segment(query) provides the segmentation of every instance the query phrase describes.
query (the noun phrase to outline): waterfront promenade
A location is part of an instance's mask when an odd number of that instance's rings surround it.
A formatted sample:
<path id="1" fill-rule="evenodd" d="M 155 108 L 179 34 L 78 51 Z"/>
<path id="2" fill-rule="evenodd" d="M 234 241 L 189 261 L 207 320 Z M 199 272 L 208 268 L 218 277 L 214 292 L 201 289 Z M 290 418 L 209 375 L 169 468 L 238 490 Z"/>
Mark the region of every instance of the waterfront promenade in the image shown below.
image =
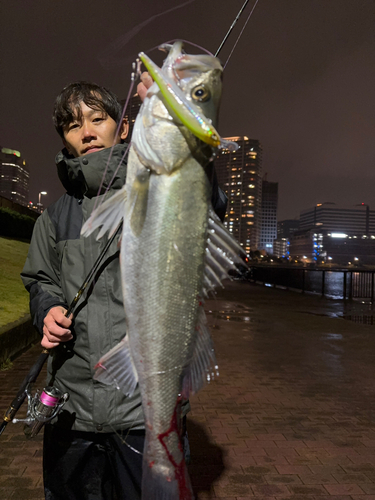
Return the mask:
<path id="1" fill-rule="evenodd" d="M 327 300 L 241 282 L 233 282 L 206 304 L 208 321 L 212 329 L 219 366 L 220 376 L 191 399 L 192 411 L 188 418 L 188 427 L 192 456 L 190 475 L 198 499 L 252 500 L 375 500 L 375 326 L 357 324 L 337 317 L 343 314 L 348 316 L 373 315 L 368 306 L 348 305 L 344 312 L 344 302 Z M 0 440 L 0 494 L 2 499 L 43 499 L 41 473 L 41 438 L 26 442 L 20 425 L 9 424 Z M 0 373 L 0 412 L 5 410 L 29 367 L 41 351 L 35 347 L 15 361 L 13 369 Z"/>

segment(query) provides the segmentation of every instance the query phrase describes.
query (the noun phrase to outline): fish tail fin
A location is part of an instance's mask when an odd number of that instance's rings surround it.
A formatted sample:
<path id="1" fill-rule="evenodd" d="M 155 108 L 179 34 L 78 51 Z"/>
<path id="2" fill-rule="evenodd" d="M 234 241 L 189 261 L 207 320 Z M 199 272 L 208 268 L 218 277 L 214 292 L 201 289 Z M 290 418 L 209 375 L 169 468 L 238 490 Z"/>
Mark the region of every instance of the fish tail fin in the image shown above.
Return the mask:
<path id="1" fill-rule="evenodd" d="M 146 432 L 146 437 L 143 457 L 142 480 L 142 500 L 194 500 L 194 496 L 190 480 L 185 462 L 183 458 L 179 464 L 175 463 L 172 469 L 160 467 L 152 459 L 148 453 L 148 438 Z M 168 470 L 172 470 L 172 474 L 168 474 Z"/>
<path id="2" fill-rule="evenodd" d="M 183 398 L 188 399 L 190 395 L 197 393 L 205 384 L 219 375 L 212 339 L 206 323 L 206 318 L 203 306 L 199 306 L 198 319 L 196 328 L 197 334 L 193 354 L 189 364 L 186 368 L 183 379 L 181 393 Z"/>
<path id="3" fill-rule="evenodd" d="M 81 230 L 81 234 L 88 237 L 93 231 L 101 226 L 102 227 L 97 237 L 99 240 L 107 231 L 109 232 L 108 237 L 110 238 L 115 231 L 124 215 L 125 211 L 125 205 L 127 197 L 125 186 L 100 205 L 97 209 L 93 211 L 89 219 L 86 221 Z"/>

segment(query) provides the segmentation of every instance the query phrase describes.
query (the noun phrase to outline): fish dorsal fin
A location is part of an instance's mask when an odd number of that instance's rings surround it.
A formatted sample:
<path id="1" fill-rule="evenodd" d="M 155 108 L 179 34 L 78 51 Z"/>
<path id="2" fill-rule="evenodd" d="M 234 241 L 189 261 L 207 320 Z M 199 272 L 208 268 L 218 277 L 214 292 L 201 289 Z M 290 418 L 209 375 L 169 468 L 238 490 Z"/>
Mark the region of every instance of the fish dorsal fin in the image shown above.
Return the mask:
<path id="1" fill-rule="evenodd" d="M 124 215 L 127 196 L 125 186 L 100 205 L 97 209 L 93 211 L 89 219 L 86 221 L 81 230 L 81 234 L 88 237 L 93 231 L 101 226 L 102 227 L 97 237 L 99 240 L 108 230 L 109 232 L 108 237 L 111 237 Z"/>
<path id="2" fill-rule="evenodd" d="M 198 319 L 196 327 L 197 332 L 196 339 L 192 356 L 183 376 L 182 390 L 181 394 L 183 398 L 188 399 L 191 394 L 194 394 L 200 390 L 206 383 L 211 381 L 214 377 L 219 375 L 218 368 L 214 351 L 212 338 L 211 337 L 206 322 L 206 318 L 203 306 L 199 306 Z"/>
<path id="3" fill-rule="evenodd" d="M 138 382 L 138 375 L 131 355 L 127 334 L 122 341 L 104 355 L 99 361 L 95 367 L 94 379 L 106 385 L 114 385 L 127 396 L 131 396 L 134 392 Z"/>
<path id="4" fill-rule="evenodd" d="M 245 258 L 244 250 L 228 231 L 215 213 L 211 206 L 209 211 L 208 234 L 206 250 L 205 269 L 205 275 L 203 285 L 203 291 L 204 295 L 213 290 L 218 286 L 222 286 L 222 280 L 230 277 L 227 271 L 232 270 L 238 271 L 236 264 L 244 265 L 244 261 L 241 257 L 242 254 Z"/>
<path id="5" fill-rule="evenodd" d="M 237 271 L 236 263 L 244 265 L 244 262 L 240 255 L 245 256 L 244 250 L 227 230 L 215 213 L 211 206 L 209 212 L 207 245 L 206 248 L 205 269 L 203 283 L 203 295 L 207 297 L 209 292 L 213 290 L 218 286 L 222 286 L 222 280 L 228 278 L 228 271 L 232 269 Z M 206 383 L 218 375 L 218 368 L 213 347 L 213 343 L 208 329 L 206 323 L 206 319 L 203 306 L 199 306 L 197 325 L 196 324 L 197 334 L 191 360 L 186 368 L 183 376 L 182 391 L 182 396 L 186 398 L 195 393 Z"/>

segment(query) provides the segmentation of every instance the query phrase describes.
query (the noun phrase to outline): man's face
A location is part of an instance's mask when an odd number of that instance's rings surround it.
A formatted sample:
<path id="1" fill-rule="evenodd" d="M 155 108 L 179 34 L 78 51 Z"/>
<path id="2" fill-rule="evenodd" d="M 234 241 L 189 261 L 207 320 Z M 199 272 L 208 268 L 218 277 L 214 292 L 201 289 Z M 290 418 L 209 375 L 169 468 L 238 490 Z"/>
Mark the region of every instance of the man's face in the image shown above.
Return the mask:
<path id="1" fill-rule="evenodd" d="M 119 144 L 121 139 L 125 139 L 128 133 L 128 125 L 125 119 L 122 121 L 118 134 L 116 134 L 118 124 L 108 115 L 103 111 L 90 108 L 82 101 L 80 105 L 82 113 L 82 117 L 80 120 L 76 119 L 64 127 L 64 144 L 70 154 L 76 157 L 78 157 L 98 151 L 105 148 L 111 147 L 115 144 Z"/>

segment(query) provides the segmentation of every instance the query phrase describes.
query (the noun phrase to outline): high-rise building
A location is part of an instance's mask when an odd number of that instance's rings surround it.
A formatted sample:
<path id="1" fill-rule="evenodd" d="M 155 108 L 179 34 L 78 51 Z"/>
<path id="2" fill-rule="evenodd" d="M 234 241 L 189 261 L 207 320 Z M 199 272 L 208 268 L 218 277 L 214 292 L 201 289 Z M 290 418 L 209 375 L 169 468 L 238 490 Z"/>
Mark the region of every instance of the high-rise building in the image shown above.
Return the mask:
<path id="1" fill-rule="evenodd" d="M 363 204 L 355 206 L 343 207 L 339 207 L 332 203 L 319 204 L 312 208 L 304 210 L 300 213 L 300 230 L 307 230 L 312 228 L 336 232 L 341 232 L 349 234 L 361 235 L 375 235 L 375 211 L 370 209 L 369 205 Z"/>
<path id="2" fill-rule="evenodd" d="M 290 238 L 295 232 L 299 230 L 299 219 L 285 219 L 287 220 L 277 221 L 277 239 L 274 240 L 273 245 L 273 254 L 278 257 L 284 257 L 289 258 L 290 253 L 289 250 Z"/>
<path id="3" fill-rule="evenodd" d="M 300 223 L 299 219 L 285 219 L 287 220 L 278 221 L 277 226 L 277 237 L 280 238 L 286 238 L 288 239 L 294 232 L 299 230 L 300 224 Z"/>
<path id="4" fill-rule="evenodd" d="M 24 206 L 27 206 L 29 193 L 29 170 L 25 160 L 21 156 L 21 152 L 4 147 L 0 147 L 0 195 L 17 203 Z"/>
<path id="5" fill-rule="evenodd" d="M 288 246 L 289 248 L 289 243 L 287 238 L 280 238 L 282 237 L 275 239 L 273 243 L 273 255 L 279 258 L 288 257 L 289 255 Z"/>
<path id="6" fill-rule="evenodd" d="M 226 138 L 237 143 L 239 147 L 238 151 L 221 150 L 217 156 L 215 164 L 219 185 L 225 192 L 228 198 L 228 208 L 224 224 L 237 240 L 247 253 L 258 248 L 260 236 L 261 214 L 261 198 L 262 180 L 261 176 L 262 158 L 262 148 L 259 141 L 250 139 L 244 135 L 240 137 L 230 137 Z"/>
<path id="7" fill-rule="evenodd" d="M 261 206 L 262 208 L 260 241 L 259 248 L 262 250 L 266 250 L 268 254 L 273 254 L 273 247 L 274 241 L 277 237 L 277 216 L 278 194 L 278 182 L 270 182 L 266 180 L 262 180 L 262 199 Z"/>
<path id="8" fill-rule="evenodd" d="M 340 207 L 328 202 L 300 212 L 300 229 L 291 235 L 289 250 L 291 256 L 307 262 L 329 262 L 339 264 L 348 264 L 348 262 L 360 264 L 375 264 L 375 211 L 365 204 Z"/>
<path id="9" fill-rule="evenodd" d="M 320 229 L 297 230 L 290 238 L 289 250 L 289 254 L 292 259 L 297 259 L 303 262 L 327 263 L 345 265 L 349 264 L 364 265 L 375 265 L 375 235 L 364 236 L 361 231 L 357 235 L 340 232 L 329 231 Z"/>

